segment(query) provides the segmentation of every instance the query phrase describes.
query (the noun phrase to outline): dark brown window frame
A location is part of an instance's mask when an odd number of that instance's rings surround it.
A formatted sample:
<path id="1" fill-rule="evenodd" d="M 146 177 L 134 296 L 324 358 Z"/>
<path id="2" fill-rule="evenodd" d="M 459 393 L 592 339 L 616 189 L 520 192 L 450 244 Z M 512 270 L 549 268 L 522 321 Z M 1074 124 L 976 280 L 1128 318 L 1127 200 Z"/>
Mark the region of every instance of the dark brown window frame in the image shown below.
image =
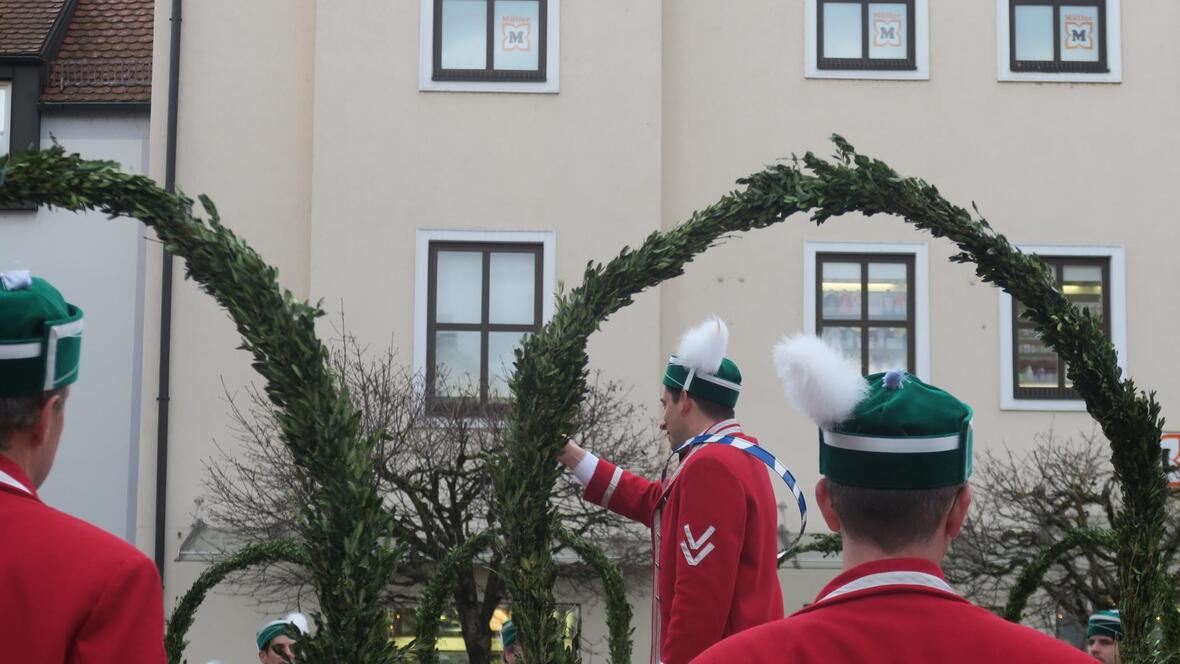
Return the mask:
<path id="1" fill-rule="evenodd" d="M 539 243 L 430 241 L 428 248 L 428 263 L 426 341 L 426 396 L 432 407 L 440 409 L 454 405 L 455 398 L 435 396 L 436 366 L 436 332 L 441 331 L 480 331 L 480 360 L 479 403 L 471 406 L 482 408 L 492 407 L 505 402 L 499 399 L 489 400 L 489 332 L 538 332 L 542 323 L 544 245 Z M 482 253 L 482 274 L 481 319 L 479 323 L 437 323 L 437 259 L 439 251 Z M 534 321 L 532 325 L 520 324 L 493 324 L 489 322 L 490 310 L 490 257 L 492 253 L 534 253 Z"/>
<path id="2" fill-rule="evenodd" d="M 1009 0 L 1009 63 L 1011 72 L 1078 73 L 1109 73 L 1107 54 L 1107 0 Z M 1098 9 L 1097 37 L 1099 41 L 1099 58 L 1097 62 L 1061 61 L 1061 42 L 1060 11 L 1062 6 L 1092 6 Z M 1043 61 L 1016 60 L 1016 24 L 1015 15 L 1017 6 L 1051 6 L 1053 10 L 1053 45 L 1054 61 Z"/>
<path id="3" fill-rule="evenodd" d="M 893 4 L 904 4 L 907 8 L 906 28 L 907 42 L 906 47 L 907 55 L 906 59 L 879 59 L 869 58 L 869 16 L 868 5 L 879 4 L 882 0 L 816 0 L 817 40 L 816 65 L 819 70 L 873 70 L 896 71 L 916 70 L 916 37 L 915 0 L 894 0 Z M 825 4 L 860 4 L 862 20 L 861 33 L 861 58 L 824 58 L 824 8 Z"/>
<path id="4" fill-rule="evenodd" d="M 494 20 L 496 0 L 486 0 L 487 12 L 487 23 L 485 65 L 485 69 L 443 69 L 442 64 L 442 10 L 443 0 L 433 0 L 433 67 L 432 80 L 437 81 L 514 82 L 543 82 L 547 81 L 548 19 L 548 0 L 534 0 L 539 3 L 538 12 L 538 68 L 534 70 L 494 70 L 495 30 Z"/>
<path id="5" fill-rule="evenodd" d="M 868 374 L 869 350 L 869 330 L 874 327 L 885 328 L 905 327 L 907 331 L 907 371 L 913 374 L 916 370 L 916 255 L 911 253 L 849 253 L 821 252 L 816 254 L 815 269 L 816 294 L 815 335 L 821 337 L 824 327 L 861 327 L 861 355 L 860 362 L 862 374 Z M 906 265 L 907 303 L 906 317 L 903 326 L 901 320 L 870 319 L 868 313 L 869 302 L 868 291 L 868 263 L 898 263 Z M 861 309 L 859 319 L 825 319 L 823 315 L 823 267 L 824 263 L 859 263 L 861 270 Z"/>
<path id="6" fill-rule="evenodd" d="M 1012 328 L 1011 332 L 1012 354 L 1012 378 L 1013 398 L 1019 400 L 1043 399 L 1048 400 L 1077 400 L 1082 398 L 1074 388 L 1065 386 L 1066 374 L 1064 361 L 1058 356 L 1058 386 L 1054 388 L 1029 388 L 1019 386 L 1019 363 L 1021 356 L 1019 348 L 1019 330 L 1036 328 L 1032 322 L 1020 317 L 1020 303 L 1012 297 Z M 1099 266 L 1102 272 L 1102 321 L 1104 334 L 1110 339 L 1111 323 L 1110 256 L 1038 256 L 1054 270 L 1058 286 L 1062 284 L 1064 267 L 1076 265 Z"/>

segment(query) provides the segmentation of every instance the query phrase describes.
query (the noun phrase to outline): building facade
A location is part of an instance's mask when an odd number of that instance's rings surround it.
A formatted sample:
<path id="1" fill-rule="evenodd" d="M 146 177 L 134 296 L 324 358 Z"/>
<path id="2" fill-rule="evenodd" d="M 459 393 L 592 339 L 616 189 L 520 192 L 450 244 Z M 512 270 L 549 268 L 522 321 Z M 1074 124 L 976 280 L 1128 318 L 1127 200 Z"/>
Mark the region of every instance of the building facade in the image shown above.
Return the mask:
<path id="1" fill-rule="evenodd" d="M 909 175 L 923 176 L 960 206 L 975 201 L 994 227 L 1015 243 L 1049 258 L 1067 295 L 1102 315 L 1127 373 L 1168 407 L 1180 398 L 1171 333 L 1180 323 L 1180 310 L 1167 296 L 1180 274 L 1172 259 L 1178 202 L 1170 157 L 1180 146 L 1175 117 L 1180 97 L 1180 43 L 1170 37 L 1180 6 L 1164 0 L 981 0 L 971 3 L 841 1 L 590 3 L 567 0 L 256 0 L 183 3 L 176 172 L 181 190 L 211 195 L 227 223 L 279 268 L 283 286 L 336 312 L 347 310 L 350 331 L 373 344 L 393 339 L 405 361 L 428 376 L 440 367 L 478 381 L 488 399 L 502 393 L 504 353 L 552 312 L 552 294 L 578 284 L 587 261 L 603 261 L 717 200 L 742 176 L 807 149 L 830 155 L 832 132 Z M 731 354 L 744 371 L 740 418 L 810 488 L 818 477 L 815 430 L 786 405 L 768 358 L 782 334 L 808 330 L 832 339 L 870 370 L 902 365 L 973 405 L 978 448 L 1028 450 L 1037 432 L 1088 433 L 1095 427 L 1065 380 L 1062 365 L 1017 318 L 1018 305 L 949 258 L 956 250 L 894 219 L 849 215 L 817 227 L 801 216 L 722 244 L 688 265 L 685 275 L 637 297 L 590 341 L 591 365 L 654 404 L 660 369 L 686 327 L 715 312 L 732 326 Z M 194 284 L 177 279 L 172 296 L 171 402 L 163 518 L 166 602 L 170 607 L 203 568 L 180 551 L 200 516 L 205 461 L 234 444 L 223 397 L 256 381 L 230 321 Z M 143 248 L 140 385 L 136 418 L 136 542 L 147 551 L 154 547 L 161 288 L 159 247 Z M 191 632 L 190 661 L 243 658 L 263 611 L 240 598 L 213 596 Z M 164 179 L 170 3 L 156 3 L 149 173 Z M 780 573 L 788 611 L 804 605 L 834 572 L 819 561 Z M 589 662 L 605 661 L 600 603 L 581 606 Z M 640 662 L 651 634 L 639 619 L 635 651 Z M 635 616 L 648 614 L 642 579 L 635 584 Z"/>

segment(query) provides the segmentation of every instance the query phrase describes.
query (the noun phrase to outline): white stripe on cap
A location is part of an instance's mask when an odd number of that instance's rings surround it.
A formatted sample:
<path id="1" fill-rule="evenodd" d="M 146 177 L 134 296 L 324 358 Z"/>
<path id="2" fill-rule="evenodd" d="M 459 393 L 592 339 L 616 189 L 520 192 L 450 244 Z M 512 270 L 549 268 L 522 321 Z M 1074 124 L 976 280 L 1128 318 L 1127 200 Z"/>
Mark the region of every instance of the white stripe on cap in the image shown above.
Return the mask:
<path id="1" fill-rule="evenodd" d="M 30 342 L 32 343 L 8 344 L 0 344 L 0 360 L 10 360 L 29 359 L 41 356 L 42 346 L 41 342 Z"/>
<path id="2" fill-rule="evenodd" d="M 80 336 L 83 330 L 83 320 L 79 319 L 72 322 L 51 327 L 47 344 L 46 372 L 43 390 L 49 391 L 54 389 L 59 381 L 56 376 L 57 343 L 59 339 Z M 72 375 L 77 367 L 66 376 Z"/>
<path id="3" fill-rule="evenodd" d="M 823 430 L 823 442 L 832 447 L 855 451 L 879 453 L 922 453 L 951 451 L 960 448 L 960 434 L 954 434 L 946 436 L 922 438 L 892 438 L 854 435 Z"/>
<path id="4" fill-rule="evenodd" d="M 741 385 L 718 377 L 714 375 L 696 371 L 695 368 L 689 367 L 678 358 L 674 356 L 669 359 L 669 363 L 689 368 L 690 373 L 686 383 L 690 384 L 692 379 L 699 379 L 704 380 L 737 392 L 741 392 Z M 684 383 L 681 387 L 687 389 Z"/>

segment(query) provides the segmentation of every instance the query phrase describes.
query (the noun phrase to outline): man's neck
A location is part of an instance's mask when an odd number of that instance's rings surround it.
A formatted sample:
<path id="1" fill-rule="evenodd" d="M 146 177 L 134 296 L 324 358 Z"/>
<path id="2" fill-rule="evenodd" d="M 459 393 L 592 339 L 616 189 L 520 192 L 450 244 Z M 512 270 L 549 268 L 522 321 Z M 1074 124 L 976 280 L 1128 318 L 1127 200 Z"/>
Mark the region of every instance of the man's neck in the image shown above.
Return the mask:
<path id="1" fill-rule="evenodd" d="M 17 465 L 25 475 L 29 477 L 31 481 L 35 482 L 33 476 L 34 460 L 30 450 L 26 447 L 13 442 L 8 449 L 0 451 L 0 455 L 6 458 Z"/>
<path id="2" fill-rule="evenodd" d="M 930 542 L 904 547 L 895 551 L 886 551 L 877 547 L 871 543 L 857 540 L 843 535 L 842 568 L 846 571 L 866 563 L 887 559 L 900 558 L 917 558 L 926 560 L 940 567 L 945 556 L 946 547 L 940 545 L 933 537 Z"/>

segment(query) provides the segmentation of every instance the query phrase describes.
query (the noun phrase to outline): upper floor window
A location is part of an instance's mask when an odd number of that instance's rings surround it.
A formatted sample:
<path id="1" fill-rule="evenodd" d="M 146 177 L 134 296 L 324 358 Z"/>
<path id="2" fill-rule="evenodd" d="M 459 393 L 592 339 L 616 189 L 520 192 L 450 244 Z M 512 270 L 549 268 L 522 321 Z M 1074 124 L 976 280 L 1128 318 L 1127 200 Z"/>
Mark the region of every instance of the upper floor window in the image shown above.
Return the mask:
<path id="1" fill-rule="evenodd" d="M 1009 80 L 1118 82 L 1121 78 L 1119 0 L 998 0 L 1000 80 Z"/>
<path id="2" fill-rule="evenodd" d="M 420 90 L 520 92 L 557 92 L 559 0 L 422 0 L 422 17 Z"/>
<path id="3" fill-rule="evenodd" d="M 819 69 L 915 69 L 914 26 L 914 0 L 899 2 L 871 2 L 867 0 L 819 0 L 817 59 Z"/>
<path id="4" fill-rule="evenodd" d="M 915 320 L 915 275 L 913 254 L 859 254 L 819 253 L 816 257 L 816 334 L 857 362 L 865 375 L 899 368 L 916 373 Z"/>
<path id="5" fill-rule="evenodd" d="M 427 316 L 426 321 L 426 384 L 429 397 L 439 399 L 477 396 L 481 406 L 505 400 L 509 397 L 508 382 L 514 362 L 514 351 L 526 336 L 539 330 L 542 320 L 543 245 L 530 243 L 430 242 L 429 247 Z"/>
<path id="6" fill-rule="evenodd" d="M 810 78 L 929 79 L 928 32 L 928 0 L 896 0 L 892 2 L 876 2 L 868 0 L 805 0 L 805 75 Z"/>
<path id="7" fill-rule="evenodd" d="M 11 83 L 4 81 L 0 81 L 0 154 L 5 154 L 9 153 L 10 135 L 11 113 Z"/>

